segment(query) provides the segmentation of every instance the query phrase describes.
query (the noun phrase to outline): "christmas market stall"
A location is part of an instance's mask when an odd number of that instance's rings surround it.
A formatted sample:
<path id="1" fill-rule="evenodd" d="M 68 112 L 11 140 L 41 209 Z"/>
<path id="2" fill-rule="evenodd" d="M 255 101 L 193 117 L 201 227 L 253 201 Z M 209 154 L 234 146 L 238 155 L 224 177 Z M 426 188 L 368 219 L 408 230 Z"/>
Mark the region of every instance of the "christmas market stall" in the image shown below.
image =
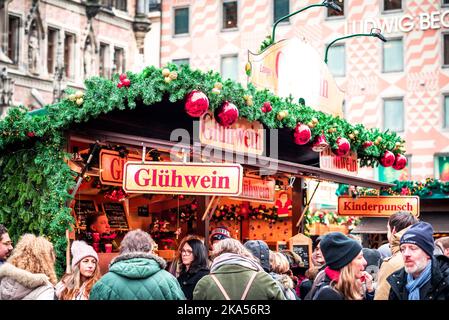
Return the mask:
<path id="1" fill-rule="evenodd" d="M 170 64 L 164 68 L 147 67 L 139 73 L 128 72 L 109 79 L 94 77 L 85 81 L 85 91 L 68 90 L 63 100 L 39 110 L 29 111 L 22 107 L 11 108 L 0 124 L 0 222 L 7 226 L 14 241 L 27 232 L 45 235 L 54 243 L 57 252 L 58 272 L 63 272 L 66 262 L 67 239 L 88 239 L 106 255 L 113 255 L 122 237 L 128 230 L 140 228 L 151 233 L 160 255 L 170 261 L 180 240 L 186 234 L 198 233 L 207 239 L 211 228 L 226 226 L 232 236 L 243 241 L 249 239 L 262 239 L 278 249 L 301 230 L 308 204 L 303 191 L 303 178 L 376 188 L 390 185 L 320 167 L 320 153 L 327 149 L 339 163 L 350 151 L 357 155 L 359 166 L 374 166 L 387 160 L 393 163 L 402 158 L 404 141 L 394 133 L 365 128 L 362 124 L 353 125 L 340 117 L 311 108 L 290 98 L 282 98 L 267 90 L 260 90 L 250 83 L 247 87 L 230 80 L 223 80 L 218 73 L 193 70 L 189 67 Z M 99 236 L 85 228 L 95 214 L 106 215 L 111 231 Z"/>

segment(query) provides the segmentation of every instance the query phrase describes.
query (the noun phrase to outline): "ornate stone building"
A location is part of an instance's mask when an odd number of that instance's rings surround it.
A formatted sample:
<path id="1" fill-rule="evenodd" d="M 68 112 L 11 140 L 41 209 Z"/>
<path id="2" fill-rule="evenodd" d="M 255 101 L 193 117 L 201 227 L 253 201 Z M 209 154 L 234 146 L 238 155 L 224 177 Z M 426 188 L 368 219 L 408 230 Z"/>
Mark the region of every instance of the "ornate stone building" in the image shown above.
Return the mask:
<path id="1" fill-rule="evenodd" d="M 99 75 L 105 77 L 128 70 L 136 71 L 148 64 L 159 64 L 159 41 L 157 35 L 161 31 L 152 27 L 152 21 L 156 21 L 156 26 L 160 26 L 160 0 L 0 0 L 0 116 L 4 115 L 9 105 L 22 105 L 33 109 L 58 100 L 66 87 L 82 88 L 84 79 L 91 76 Z"/>

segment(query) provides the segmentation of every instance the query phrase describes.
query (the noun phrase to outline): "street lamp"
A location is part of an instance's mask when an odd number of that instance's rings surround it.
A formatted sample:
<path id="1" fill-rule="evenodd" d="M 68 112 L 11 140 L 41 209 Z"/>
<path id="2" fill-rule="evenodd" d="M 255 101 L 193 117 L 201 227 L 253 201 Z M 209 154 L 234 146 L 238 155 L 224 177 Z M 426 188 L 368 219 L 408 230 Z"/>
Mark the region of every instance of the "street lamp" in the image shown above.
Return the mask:
<path id="1" fill-rule="evenodd" d="M 272 33 L 271 43 L 275 43 L 275 30 L 278 24 L 284 20 L 290 17 L 306 10 L 313 7 L 325 7 L 333 9 L 340 12 L 342 11 L 341 7 L 332 0 L 325 0 L 320 4 L 313 4 L 285 16 L 279 19 L 274 23 Z"/>
<path id="2" fill-rule="evenodd" d="M 336 42 L 340 40 L 356 37 L 361 36 L 366 36 L 375 37 L 379 39 L 384 42 L 387 42 L 387 39 L 381 34 L 381 30 L 377 28 L 372 28 L 370 33 L 366 33 L 354 34 L 338 38 L 334 40 L 326 46 L 325 57 L 324 61 L 327 65 L 328 59 L 328 52 L 330 47 Z"/>

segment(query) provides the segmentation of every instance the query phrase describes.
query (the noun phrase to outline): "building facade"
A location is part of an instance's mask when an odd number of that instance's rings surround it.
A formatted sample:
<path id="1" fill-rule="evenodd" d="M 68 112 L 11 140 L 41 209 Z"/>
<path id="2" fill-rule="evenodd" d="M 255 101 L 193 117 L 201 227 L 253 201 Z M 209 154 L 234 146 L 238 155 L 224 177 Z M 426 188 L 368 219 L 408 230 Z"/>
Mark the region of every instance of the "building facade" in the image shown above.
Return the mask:
<path id="1" fill-rule="evenodd" d="M 0 90 L 1 96 L 0 103 L 1 109 L 0 116 L 5 114 L 9 105 L 23 105 L 31 109 L 39 108 L 46 104 L 57 101 L 66 87 L 83 88 L 83 83 L 86 78 L 93 76 L 111 77 L 115 73 L 120 73 L 127 70 L 136 71 L 140 70 L 149 62 L 158 64 L 159 56 L 159 41 L 153 36 L 161 30 L 151 30 L 152 20 L 159 21 L 160 11 L 160 1 L 142 0 L 0 0 L 0 63 L 1 75 Z"/>
<path id="2" fill-rule="evenodd" d="M 354 123 L 362 123 L 367 126 L 393 130 L 405 139 L 409 162 L 407 168 L 400 172 L 384 168 L 360 170 L 360 175 L 385 181 L 392 181 L 397 178 L 420 180 L 431 176 L 449 181 L 449 84 L 449 0 L 340 0 L 336 2 L 344 9 L 341 13 L 322 7 L 309 9 L 279 24 L 276 33 L 276 40 L 298 37 L 312 44 L 323 57 L 327 44 L 340 36 L 358 33 L 370 33 L 372 27 L 379 28 L 388 41 L 384 43 L 373 37 L 357 37 L 338 42 L 329 49 L 328 65 L 345 95 L 344 109 L 346 119 Z M 220 0 L 164 0 L 162 8 L 161 62 L 189 63 L 194 68 L 218 70 L 223 76 L 245 83 L 247 79 L 244 68 L 248 57 L 248 51 L 257 52 L 262 41 L 270 34 L 273 23 L 279 18 L 309 5 L 321 3 L 317 0 L 294 1 L 290 0 L 244 0 L 240 1 Z"/>

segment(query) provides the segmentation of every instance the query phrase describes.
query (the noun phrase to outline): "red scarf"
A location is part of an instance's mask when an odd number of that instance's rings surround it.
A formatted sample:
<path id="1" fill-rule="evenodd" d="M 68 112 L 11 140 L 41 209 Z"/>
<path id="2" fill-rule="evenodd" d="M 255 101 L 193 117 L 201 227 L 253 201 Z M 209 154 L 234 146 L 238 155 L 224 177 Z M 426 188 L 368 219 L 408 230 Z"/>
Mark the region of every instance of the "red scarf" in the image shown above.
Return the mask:
<path id="1" fill-rule="evenodd" d="M 338 271 L 331 269 L 328 267 L 327 266 L 324 270 L 326 275 L 334 282 L 338 282 L 340 274 L 340 271 Z"/>

